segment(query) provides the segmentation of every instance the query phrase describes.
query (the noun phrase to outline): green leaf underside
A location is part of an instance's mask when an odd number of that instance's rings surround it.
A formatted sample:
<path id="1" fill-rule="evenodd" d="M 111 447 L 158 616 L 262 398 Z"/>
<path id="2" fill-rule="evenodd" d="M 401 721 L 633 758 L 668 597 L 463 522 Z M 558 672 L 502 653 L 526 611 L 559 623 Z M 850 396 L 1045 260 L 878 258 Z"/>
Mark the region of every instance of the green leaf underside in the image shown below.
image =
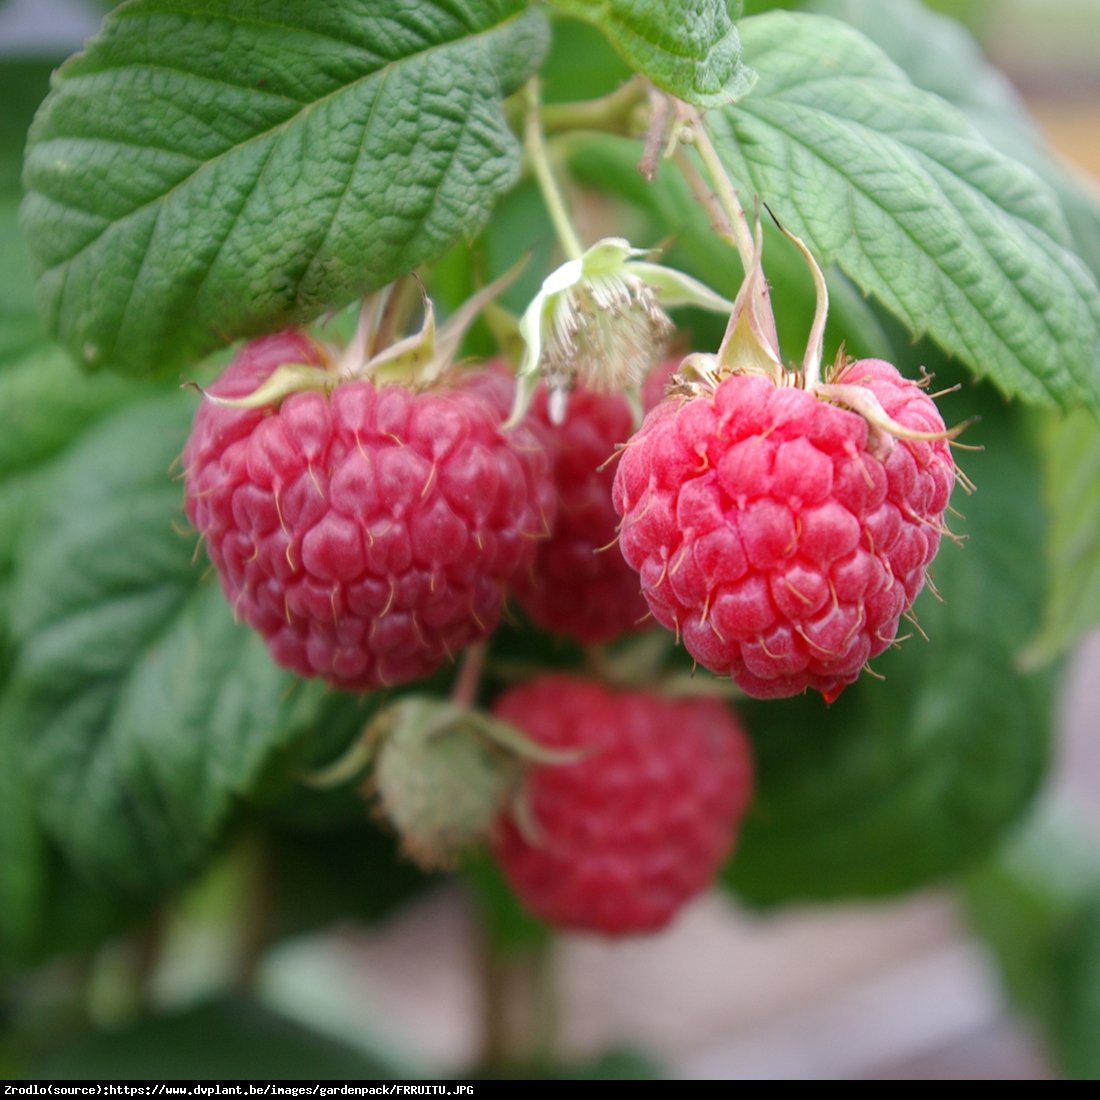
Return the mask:
<path id="1" fill-rule="evenodd" d="M 302 684 L 273 666 L 259 637 L 235 623 L 216 582 L 197 583 L 205 563 L 194 555 L 195 535 L 182 535 L 181 487 L 167 472 L 180 451 L 193 405 L 184 395 L 174 394 L 135 404 L 100 424 L 67 453 L 43 488 L 44 508 L 26 532 L 17 556 L 12 618 L 19 652 L 13 677 L 29 772 L 40 791 L 42 820 L 79 870 L 123 889 L 142 893 L 168 886 L 198 867 L 272 755 L 317 715 L 324 691 L 319 684 Z"/>
<path id="2" fill-rule="evenodd" d="M 526 77 L 544 50 L 545 19 L 519 0 L 380 4 L 357 0 L 334 5 L 256 0 L 136 0 L 109 16 L 101 33 L 61 69 L 31 131 L 24 178 L 23 226 L 37 274 L 39 304 L 52 332 L 89 367 L 108 365 L 136 375 L 166 373 L 236 336 L 274 329 L 337 307 L 438 256 L 461 236 L 477 233 L 498 197 L 518 176 L 519 148 L 501 112 L 501 99 Z"/>
<path id="3" fill-rule="evenodd" d="M 911 85 L 902 71 L 857 31 L 826 17 L 774 12 L 742 23 L 745 53 L 761 76 L 752 94 L 735 107 L 708 114 L 708 124 L 731 175 L 769 202 L 778 217 L 826 263 L 836 262 L 865 292 L 874 294 L 916 334 L 928 333 L 948 352 L 1007 392 L 1035 402 L 1100 407 L 1096 349 L 1100 338 L 1100 295 L 1090 272 L 1066 246 L 1067 231 L 1055 195 L 1030 170 L 996 152 L 958 111 L 942 100 Z"/>
<path id="4" fill-rule="evenodd" d="M 1081 410 L 1049 425 L 1046 431 L 1046 484 L 1052 517 L 1047 546 L 1052 582 L 1043 631 L 1027 655 L 1029 661 L 1041 662 L 1055 657 L 1100 623 L 1100 426 L 1092 415 Z"/>
<path id="5" fill-rule="evenodd" d="M 1041 568 L 1041 502 L 1035 462 L 1021 434 L 1010 430 L 1004 413 L 990 412 L 987 393 L 987 414 L 980 427 L 986 452 L 965 456 L 964 466 L 980 488 L 971 498 L 956 491 L 953 503 L 966 517 L 951 524 L 969 537 L 963 547 L 945 543 L 931 569 L 944 603 L 927 592 L 918 599 L 915 612 L 930 641 L 914 636 L 872 663 L 885 683 L 865 675 L 827 709 L 818 697 L 741 705 L 747 728 L 762 731 L 754 740 L 758 763 L 758 790 L 744 826 L 740 847 L 727 871 L 732 886 L 743 898 L 760 903 L 884 895 L 911 889 L 959 872 L 980 860 L 1026 806 L 1043 778 L 1050 738 L 1052 676 L 1021 676 L 1015 667 L 1015 648 L 1035 627 L 1045 586 Z"/>
<path id="6" fill-rule="evenodd" d="M 752 75 L 741 62 L 740 38 L 732 21 L 727 0 L 551 0 L 559 10 L 600 27 L 623 58 L 662 89 L 682 99 L 706 108 L 734 101 L 751 87 Z"/>

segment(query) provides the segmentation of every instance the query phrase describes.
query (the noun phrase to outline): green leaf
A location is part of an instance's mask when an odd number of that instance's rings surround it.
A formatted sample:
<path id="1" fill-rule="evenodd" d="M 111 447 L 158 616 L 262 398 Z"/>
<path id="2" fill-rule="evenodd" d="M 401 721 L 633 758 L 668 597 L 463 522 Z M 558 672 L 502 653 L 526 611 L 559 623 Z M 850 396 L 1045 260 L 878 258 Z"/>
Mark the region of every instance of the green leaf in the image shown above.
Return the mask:
<path id="1" fill-rule="evenodd" d="M 1036 1019 L 1064 1072 L 1070 1077 L 1095 1080 L 1100 1076 L 1100 1047 L 1096 1040 L 1100 1027 L 1100 854 L 1082 822 L 1074 820 L 1063 807 L 1045 804 L 989 863 L 967 879 L 963 896 L 972 925 L 992 951 L 1008 994 L 1019 1007 Z"/>
<path id="2" fill-rule="evenodd" d="M 172 0 L 136 0 L 109 14 L 99 35 L 60 70 L 31 130 L 24 177 L 23 225 L 34 264 L 39 305 L 50 330 L 88 367 L 107 365 L 135 375 L 165 374 L 231 339 L 315 317 L 442 255 L 460 236 L 477 234 L 499 196 L 519 177 L 519 150 L 500 103 L 537 65 L 545 46 L 545 19 L 521 0 L 489 0 L 461 6 L 434 0 L 383 4 L 354 0 L 335 5 L 293 0 L 274 6 L 261 0 L 209 0 L 185 10 Z"/>
<path id="3" fill-rule="evenodd" d="M 142 913 L 132 905 L 122 906 L 97 884 L 75 875 L 43 830 L 38 817 L 37 793 L 26 763 L 24 713 L 8 688 L 16 653 L 9 622 L 15 548 L 25 523 L 37 506 L 50 463 L 94 423 L 120 405 L 149 392 L 147 388 L 113 378 L 89 379 L 76 373 L 59 349 L 44 344 L 28 291 L 30 282 L 12 203 L 0 202 L 0 807 L 0 969 L 30 965 L 52 953 L 86 947 Z"/>
<path id="4" fill-rule="evenodd" d="M 211 1079 L 383 1080 L 404 1076 L 401 1065 L 372 1057 L 287 1019 L 253 1001 L 230 998 L 207 1003 L 173 1015 L 153 1016 L 118 1031 L 94 1033 L 47 1057 L 37 1068 L 36 1077 L 65 1080 L 126 1079 L 140 1080 Z"/>
<path id="5" fill-rule="evenodd" d="M 102 422 L 65 454 L 50 477 L 39 484 L 44 505 L 19 542 L 13 592 L 12 625 L 19 648 L 13 682 L 28 772 L 39 791 L 41 819 L 79 871 L 132 894 L 163 890 L 200 866 L 274 753 L 308 727 L 320 712 L 324 692 L 319 684 L 305 685 L 273 666 L 259 637 L 235 623 L 215 580 L 197 583 L 204 564 L 195 555 L 195 539 L 180 533 L 182 489 L 167 473 L 181 450 L 194 404 L 188 396 L 176 393 L 139 402 Z"/>
<path id="6" fill-rule="evenodd" d="M 33 299 L 33 281 L 31 277 L 24 244 L 18 228 L 16 200 L 0 200 L 0 370 L 11 359 L 21 355 L 34 345 L 43 343 L 43 332 L 35 310 Z"/>
<path id="7" fill-rule="evenodd" d="M 826 17 L 775 12 L 742 23 L 745 52 L 761 75 L 753 94 L 735 107 L 708 114 L 708 125 L 731 176 L 769 202 L 779 218 L 825 263 L 837 263 L 863 291 L 879 298 L 915 334 L 927 333 L 977 375 L 991 378 L 1004 392 L 1041 403 L 1100 408 L 1100 293 L 1090 272 L 1069 249 L 1065 224 L 1055 195 L 1027 168 L 995 151 L 959 112 L 940 98 L 917 89 L 885 55 L 857 31 Z"/>
<path id="8" fill-rule="evenodd" d="M 817 697 L 738 705 L 758 754 L 758 790 L 744 826 L 740 848 L 729 867 L 729 880 L 740 895 L 756 903 L 880 895 L 907 890 L 959 872 L 983 858 L 1027 805 L 1041 781 L 1050 749 L 1052 676 L 1018 674 L 1014 650 L 1035 626 L 1045 588 L 1041 564 L 1042 507 L 1034 456 L 1008 416 L 986 402 L 983 422 L 967 433 L 968 442 L 985 444 L 983 454 L 965 454 L 963 464 L 979 488 L 970 498 L 956 490 L 954 506 L 966 513 L 966 520 L 951 520 L 968 538 L 963 546 L 944 544 L 931 569 L 944 602 L 925 592 L 914 611 L 931 641 L 914 636 L 873 663 L 884 683 L 865 675 L 828 708 Z M 943 401 L 949 416 L 958 414 L 959 397 Z"/>
<path id="9" fill-rule="evenodd" d="M 1047 546 L 1052 583 L 1041 633 L 1025 655 L 1028 664 L 1040 664 L 1058 656 L 1100 623 L 1100 425 L 1089 412 L 1079 411 L 1045 426 L 1047 496 L 1052 516 Z"/>
<path id="10" fill-rule="evenodd" d="M 746 93 L 752 85 L 753 75 L 741 63 L 740 39 L 731 18 L 727 0 L 551 0 L 559 10 L 600 27 L 623 58 L 662 89 L 682 99 L 706 107 L 730 103 Z"/>
<path id="11" fill-rule="evenodd" d="M 545 103 L 596 98 L 610 93 L 632 76 L 632 70 L 617 53 L 597 25 L 561 18 L 553 22 L 551 44 L 540 73 L 542 97 Z"/>
<path id="12" fill-rule="evenodd" d="M 931 11 L 916 0 L 895 0 L 887 6 L 879 0 L 813 0 L 809 10 L 843 19 L 880 46 L 917 86 L 936 94 L 960 109 L 996 149 L 1033 169 L 1056 191 L 1069 227 L 1072 247 L 1100 279 L 1100 207 L 1093 189 L 1068 170 L 1063 160 L 1049 149 L 1022 100 L 1003 73 L 987 62 L 973 36 L 955 20 Z"/>
<path id="13" fill-rule="evenodd" d="M 10 708 L 0 703 L 0 803 L 4 808 L 0 816 L 0 968 L 11 960 L 26 957 L 31 953 L 37 923 L 42 914 L 46 875 L 46 843 L 37 822 L 33 797 L 23 772 L 21 753 L 10 726 Z"/>
<path id="14" fill-rule="evenodd" d="M 89 948 L 129 923 L 134 923 L 145 917 L 144 909 L 111 895 L 100 883 L 80 877 L 62 858 L 42 828 L 38 815 L 36 790 L 27 769 L 18 709 L 10 695 L 0 697 L 0 846 L 0 972 L 28 967 L 54 954 Z"/>

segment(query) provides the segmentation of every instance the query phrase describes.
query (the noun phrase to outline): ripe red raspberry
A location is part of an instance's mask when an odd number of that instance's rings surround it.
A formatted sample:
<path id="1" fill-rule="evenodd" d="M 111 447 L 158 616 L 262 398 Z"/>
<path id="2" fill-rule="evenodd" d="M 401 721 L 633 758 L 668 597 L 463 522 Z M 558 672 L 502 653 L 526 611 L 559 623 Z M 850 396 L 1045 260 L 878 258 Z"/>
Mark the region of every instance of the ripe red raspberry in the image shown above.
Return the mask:
<path id="1" fill-rule="evenodd" d="M 675 699 L 638 691 L 616 693 L 597 683 L 565 676 L 546 676 L 503 695 L 493 712 L 547 747 L 582 751 L 575 763 L 533 766 L 524 791 L 536 835 L 528 839 L 511 815 L 504 817 L 493 850 L 515 892 L 533 912 L 557 927 L 616 935 L 657 930 L 668 923 L 688 899 L 705 889 L 732 848 L 735 833 L 751 794 L 752 772 L 747 739 L 728 708 L 715 699 Z"/>
<path id="2" fill-rule="evenodd" d="M 498 428 L 510 404 L 511 381 L 505 377 L 472 370 L 454 388 L 415 392 L 396 384 L 377 387 L 369 381 L 344 381 L 328 392 L 297 392 L 274 407 L 236 408 L 203 401 L 184 452 L 187 514 L 203 536 L 234 612 L 261 633 L 275 662 L 306 676 L 319 676 L 344 689 L 365 690 L 420 678 L 496 625 L 509 581 L 527 561 L 554 505 L 547 459 L 521 428 L 513 441 Z M 245 396 L 282 363 L 323 364 L 322 350 L 303 334 L 291 331 L 247 344 L 210 392 L 223 397 Z"/>
<path id="3" fill-rule="evenodd" d="M 779 387 L 763 376 L 733 375 L 722 380 L 710 395 L 668 400 L 652 412 L 623 454 L 615 477 L 615 505 L 623 519 L 620 542 L 625 559 L 639 572 L 643 591 L 655 618 L 680 635 L 692 656 L 709 670 L 730 675 L 748 694 L 762 698 L 789 696 L 812 686 L 831 702 L 867 663 L 895 640 L 899 619 L 924 585 L 926 568 L 938 550 L 945 510 L 954 480 L 954 465 L 946 439 L 918 441 L 874 433 L 865 418 L 796 387 Z M 931 398 L 885 361 L 867 360 L 850 364 L 832 383 L 867 387 L 894 421 L 913 432 L 943 433 L 943 422 Z"/>

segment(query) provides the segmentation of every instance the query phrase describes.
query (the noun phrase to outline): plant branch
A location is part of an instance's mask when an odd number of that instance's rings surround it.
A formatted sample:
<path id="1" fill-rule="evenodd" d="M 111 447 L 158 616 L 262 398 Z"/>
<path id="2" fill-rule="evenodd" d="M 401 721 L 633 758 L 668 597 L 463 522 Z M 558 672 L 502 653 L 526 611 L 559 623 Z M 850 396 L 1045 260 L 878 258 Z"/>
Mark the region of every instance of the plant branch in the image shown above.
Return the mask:
<path id="1" fill-rule="evenodd" d="M 564 197 L 551 168 L 540 115 L 540 103 L 537 79 L 533 78 L 526 86 L 527 104 L 528 108 L 525 135 L 526 151 L 560 244 L 567 258 L 571 260 L 579 259 L 584 251 L 567 209 Z"/>
<path id="2" fill-rule="evenodd" d="M 740 201 L 717 151 L 712 143 L 703 118 L 696 109 L 685 104 L 679 104 L 678 108 L 685 125 L 680 138 L 694 145 L 710 179 L 717 202 L 725 215 L 725 220 L 746 271 L 751 270 L 755 251 L 750 225 Z M 680 162 L 683 168 L 686 155 Z"/>
<path id="3" fill-rule="evenodd" d="M 648 96 L 647 82 L 640 76 L 635 76 L 610 94 L 596 99 L 543 105 L 540 110 L 543 133 L 556 134 L 568 131 L 586 130 L 630 136 L 637 130 L 637 111 L 646 104 Z"/>
<path id="4" fill-rule="evenodd" d="M 737 235 L 729 218 L 713 190 L 709 187 L 691 158 L 684 149 L 680 148 L 676 151 L 675 158 L 677 165 L 696 198 L 706 210 L 716 233 L 724 240 L 740 252 Z"/>
<path id="5" fill-rule="evenodd" d="M 465 707 L 471 707 L 476 703 L 487 652 L 487 642 L 481 641 L 468 646 L 463 655 L 460 667 L 452 686 L 450 697 L 452 703 Z"/>

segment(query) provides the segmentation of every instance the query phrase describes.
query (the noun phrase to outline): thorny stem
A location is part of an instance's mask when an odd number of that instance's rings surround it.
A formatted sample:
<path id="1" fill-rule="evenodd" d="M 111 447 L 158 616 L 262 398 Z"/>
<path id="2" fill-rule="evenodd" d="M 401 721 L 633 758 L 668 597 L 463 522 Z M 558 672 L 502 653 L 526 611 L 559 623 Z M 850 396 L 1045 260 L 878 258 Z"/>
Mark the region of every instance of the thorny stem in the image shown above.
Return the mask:
<path id="1" fill-rule="evenodd" d="M 680 170 L 696 198 L 705 209 L 710 217 L 713 227 L 720 237 L 736 248 L 738 247 L 738 239 L 732 223 L 714 193 L 706 183 L 695 164 L 683 148 L 676 150 L 675 159 Z"/>
<path id="2" fill-rule="evenodd" d="M 584 250 L 567 211 L 565 200 L 551 169 L 540 113 L 540 104 L 537 78 L 532 78 L 525 87 L 526 98 L 528 107 L 525 134 L 526 153 L 533 170 L 560 244 L 568 260 L 580 259 Z"/>
<path id="3" fill-rule="evenodd" d="M 672 102 L 668 96 L 651 89 L 649 95 L 650 115 L 643 154 L 638 166 L 639 172 L 646 181 L 652 183 L 656 178 L 660 160 L 668 152 L 669 132 L 669 125 L 672 112 Z"/>
<path id="4" fill-rule="evenodd" d="M 678 110 L 685 124 L 681 139 L 692 143 L 697 150 L 713 186 L 718 201 L 727 219 L 739 254 L 746 271 L 751 270 L 755 251 L 748 221 L 740 201 L 706 129 L 704 119 L 696 109 L 681 103 Z"/>

